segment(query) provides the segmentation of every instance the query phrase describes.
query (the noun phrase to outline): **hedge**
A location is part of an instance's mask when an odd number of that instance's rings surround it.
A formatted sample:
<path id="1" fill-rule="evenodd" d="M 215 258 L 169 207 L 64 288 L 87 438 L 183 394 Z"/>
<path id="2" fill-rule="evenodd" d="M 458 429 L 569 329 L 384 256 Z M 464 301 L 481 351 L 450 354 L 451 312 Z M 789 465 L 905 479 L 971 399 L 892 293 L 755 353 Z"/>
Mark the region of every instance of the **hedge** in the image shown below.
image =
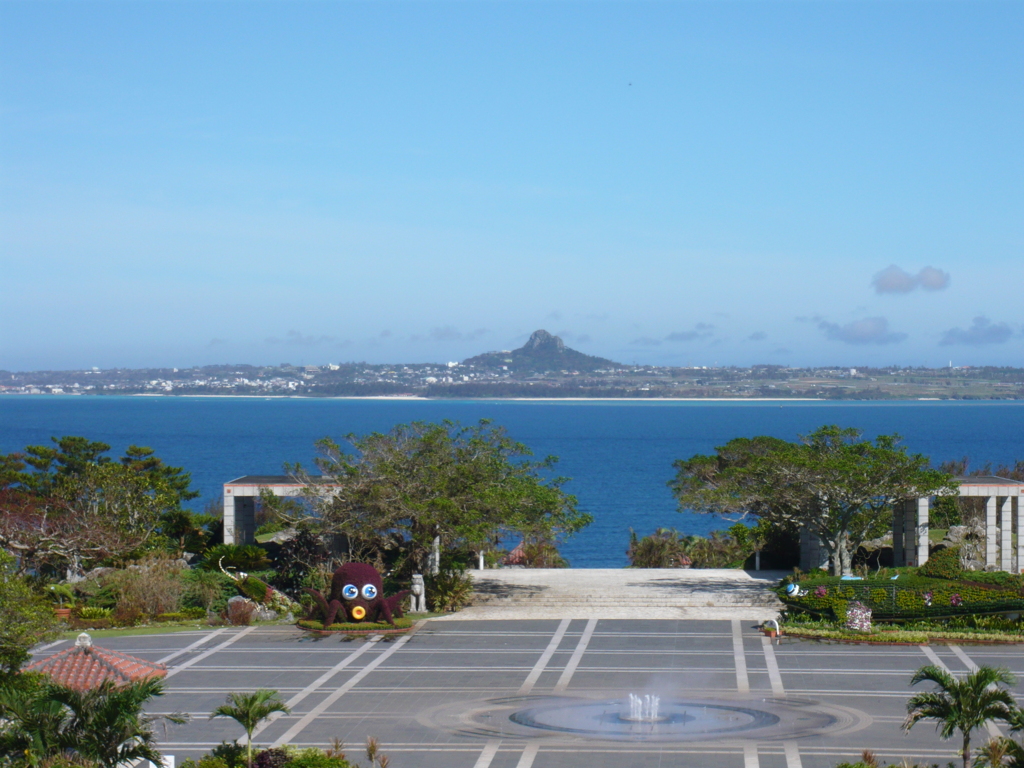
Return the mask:
<path id="1" fill-rule="evenodd" d="M 395 623 L 394 627 L 385 622 L 360 622 L 338 623 L 332 624 L 326 627 L 326 631 L 360 631 L 406 629 L 412 627 L 413 622 L 409 617 L 394 618 Z M 312 630 L 324 631 L 325 627 L 320 621 L 310 620 L 300 620 L 296 624 L 302 628 Z"/>
<path id="2" fill-rule="evenodd" d="M 875 619 L 898 619 L 944 617 L 977 613 L 1024 612 L 1024 593 L 1009 579 L 1003 579 L 1007 586 L 980 581 L 928 579 L 918 576 L 905 579 L 861 582 L 837 581 L 806 586 L 806 591 L 796 597 L 788 596 L 783 588 L 778 589 L 779 598 L 790 607 L 820 615 L 830 615 L 837 620 L 845 619 L 847 604 L 855 599 L 870 607 Z"/>

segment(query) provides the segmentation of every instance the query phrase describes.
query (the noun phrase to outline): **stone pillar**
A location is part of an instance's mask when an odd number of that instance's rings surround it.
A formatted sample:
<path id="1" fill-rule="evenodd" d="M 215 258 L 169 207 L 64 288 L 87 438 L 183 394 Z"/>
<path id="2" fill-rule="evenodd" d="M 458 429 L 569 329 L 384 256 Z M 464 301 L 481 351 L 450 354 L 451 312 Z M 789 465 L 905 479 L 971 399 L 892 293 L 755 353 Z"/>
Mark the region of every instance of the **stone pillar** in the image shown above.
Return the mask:
<path id="1" fill-rule="evenodd" d="M 236 496 L 234 506 L 235 544 L 246 545 L 255 544 L 255 497 L 249 496 Z"/>
<path id="2" fill-rule="evenodd" d="M 435 576 L 439 574 L 440 570 L 440 537 L 436 536 L 433 541 L 432 547 L 428 563 L 430 574 Z"/>
<path id="3" fill-rule="evenodd" d="M 904 532 L 903 537 L 904 547 L 903 564 L 909 566 L 916 565 L 917 547 L 917 505 L 916 500 L 909 499 L 904 502 Z"/>
<path id="4" fill-rule="evenodd" d="M 995 534 L 995 530 L 997 526 L 997 498 L 989 495 L 986 499 L 985 545 L 985 566 L 997 566 L 997 543 Z"/>
<path id="5" fill-rule="evenodd" d="M 904 556 L 905 522 L 906 505 L 902 502 L 898 502 L 894 504 L 892 529 L 893 535 L 893 565 L 897 567 L 901 566 L 905 564 Z"/>
<path id="6" fill-rule="evenodd" d="M 1012 555 L 1012 498 L 1008 496 L 1003 498 L 1000 507 L 1001 542 L 1000 551 L 1000 561 L 999 565 L 1001 570 L 1007 572 L 1013 572 Z"/>
<path id="7" fill-rule="evenodd" d="M 229 489 L 225 489 L 223 499 L 223 539 L 225 544 L 235 544 L 235 506 L 234 502 L 235 498 Z"/>
<path id="8" fill-rule="evenodd" d="M 805 572 L 810 572 L 823 566 L 828 567 L 828 559 L 827 552 L 821 544 L 819 537 L 806 527 L 800 527 L 800 569 Z"/>
<path id="9" fill-rule="evenodd" d="M 916 561 L 914 565 L 920 566 L 927 562 L 929 555 L 929 521 L 930 499 L 927 497 L 917 499 L 916 504 L 916 532 L 917 542 Z"/>
<path id="10" fill-rule="evenodd" d="M 1016 508 L 1016 523 L 1017 541 L 1015 566 L 1015 572 L 1021 573 L 1024 568 L 1024 504 L 1022 506 L 1020 496 L 1014 498 L 1014 504 Z"/>

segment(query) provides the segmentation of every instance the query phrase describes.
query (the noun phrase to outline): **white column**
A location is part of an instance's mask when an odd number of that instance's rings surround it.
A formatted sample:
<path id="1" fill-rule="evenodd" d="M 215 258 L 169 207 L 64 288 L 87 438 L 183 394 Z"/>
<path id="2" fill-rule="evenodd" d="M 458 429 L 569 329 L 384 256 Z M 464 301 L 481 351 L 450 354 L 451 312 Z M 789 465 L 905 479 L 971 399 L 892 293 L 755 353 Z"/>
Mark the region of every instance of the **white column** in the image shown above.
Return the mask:
<path id="1" fill-rule="evenodd" d="M 927 562 L 929 555 L 929 515 L 930 499 L 927 497 L 917 499 L 917 549 L 915 565 L 920 566 Z"/>
<path id="2" fill-rule="evenodd" d="M 1016 548 L 1015 572 L 1020 573 L 1024 567 L 1024 505 L 1022 505 L 1020 497 L 1015 497 L 1016 517 L 1017 547 Z"/>
<path id="3" fill-rule="evenodd" d="M 1000 551 L 1000 569 L 1006 572 L 1013 572 L 1013 566 L 1011 561 L 1012 555 L 1012 497 L 1003 497 L 1000 509 L 1001 542 Z"/>
<path id="4" fill-rule="evenodd" d="M 224 544 L 235 544 L 235 512 L 234 497 L 230 489 L 225 489 L 223 499 L 223 534 Z"/>
<path id="5" fill-rule="evenodd" d="M 997 543 L 995 535 L 995 530 L 997 526 L 997 498 L 989 495 L 986 499 L 985 549 L 985 562 L 986 566 L 997 566 Z"/>
<path id="6" fill-rule="evenodd" d="M 893 517 L 893 565 L 898 567 L 904 565 L 904 546 L 905 512 L 906 506 L 904 502 L 898 502 L 894 504 Z"/>
<path id="7" fill-rule="evenodd" d="M 903 540 L 904 546 L 903 565 L 916 565 L 917 545 L 917 527 L 916 500 L 910 500 L 904 501 L 904 529 Z"/>

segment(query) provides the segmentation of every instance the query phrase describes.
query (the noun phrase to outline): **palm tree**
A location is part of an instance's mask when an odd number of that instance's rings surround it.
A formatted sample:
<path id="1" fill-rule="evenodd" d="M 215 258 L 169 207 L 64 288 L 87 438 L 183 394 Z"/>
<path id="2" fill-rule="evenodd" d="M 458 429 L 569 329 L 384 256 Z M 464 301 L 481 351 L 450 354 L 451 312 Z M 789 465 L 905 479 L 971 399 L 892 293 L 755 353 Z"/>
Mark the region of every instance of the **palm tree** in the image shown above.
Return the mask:
<path id="1" fill-rule="evenodd" d="M 164 695 L 164 683 L 155 677 L 126 684 L 118 684 L 109 679 L 97 687 L 84 691 L 54 685 L 50 696 L 68 709 L 74 714 L 70 730 L 74 738 L 69 746 L 83 757 L 95 761 L 106 768 L 129 765 L 144 759 L 158 765 L 162 763 L 162 757 L 155 747 L 154 723 L 161 720 L 179 724 L 187 722 L 188 717 L 178 713 L 162 716 L 152 716 L 144 713 L 143 708 L 150 699 Z"/>
<path id="2" fill-rule="evenodd" d="M 68 752 L 107 768 L 111 768 L 145 759 L 159 765 L 163 761 L 155 746 L 154 722 L 161 719 L 177 723 L 186 722 L 186 717 L 177 714 L 159 717 L 144 714 L 143 707 L 150 699 L 163 693 L 162 680 L 148 679 L 120 686 L 109 680 L 93 689 L 82 692 L 50 681 L 19 689 L 9 685 L 0 692 L 0 716 L 11 725 L 0 734 L 0 756 L 24 755 L 31 765 Z"/>
<path id="3" fill-rule="evenodd" d="M 61 753 L 71 717 L 67 709 L 56 701 L 46 700 L 42 690 L 44 686 L 31 681 L 30 685 L 19 685 L 10 684 L 0 687 L 0 718 L 5 724 L 0 730 L 0 759 L 12 760 L 23 757 L 29 765 L 36 765 L 41 761 Z"/>
<path id="4" fill-rule="evenodd" d="M 252 735 L 257 726 L 276 712 L 290 713 L 290 708 L 278 698 L 277 690 L 259 689 L 252 693 L 229 692 L 227 703 L 214 710 L 209 718 L 228 717 L 234 719 L 245 729 L 247 736 L 247 767 L 252 768 Z"/>
<path id="5" fill-rule="evenodd" d="M 1015 678 L 1007 669 L 982 666 L 960 679 L 935 665 L 927 665 L 917 670 L 912 679 L 911 686 L 923 681 L 934 682 L 938 688 L 934 691 L 915 695 L 907 702 L 908 714 L 903 726 L 907 732 L 921 719 L 933 719 L 938 721 L 937 728 L 942 738 L 947 740 L 959 730 L 963 739 L 963 768 L 971 768 L 970 738 L 973 732 L 992 720 L 1011 721 L 1016 710 L 1014 699 L 1006 689 L 998 686 L 1014 684 Z"/>

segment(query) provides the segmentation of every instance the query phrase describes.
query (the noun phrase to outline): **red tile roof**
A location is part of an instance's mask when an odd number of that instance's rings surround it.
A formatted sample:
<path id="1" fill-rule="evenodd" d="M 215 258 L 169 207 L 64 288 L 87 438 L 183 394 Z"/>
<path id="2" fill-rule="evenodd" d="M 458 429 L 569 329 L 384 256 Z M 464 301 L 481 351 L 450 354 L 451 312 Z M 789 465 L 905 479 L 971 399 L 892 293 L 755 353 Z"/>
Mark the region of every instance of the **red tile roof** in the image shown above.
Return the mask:
<path id="1" fill-rule="evenodd" d="M 119 685 L 154 677 L 163 678 L 167 673 L 166 666 L 114 651 L 94 646 L 86 633 L 82 633 L 73 647 L 31 664 L 24 670 L 44 673 L 60 684 L 79 690 L 87 690 L 96 687 L 109 678 Z"/>

